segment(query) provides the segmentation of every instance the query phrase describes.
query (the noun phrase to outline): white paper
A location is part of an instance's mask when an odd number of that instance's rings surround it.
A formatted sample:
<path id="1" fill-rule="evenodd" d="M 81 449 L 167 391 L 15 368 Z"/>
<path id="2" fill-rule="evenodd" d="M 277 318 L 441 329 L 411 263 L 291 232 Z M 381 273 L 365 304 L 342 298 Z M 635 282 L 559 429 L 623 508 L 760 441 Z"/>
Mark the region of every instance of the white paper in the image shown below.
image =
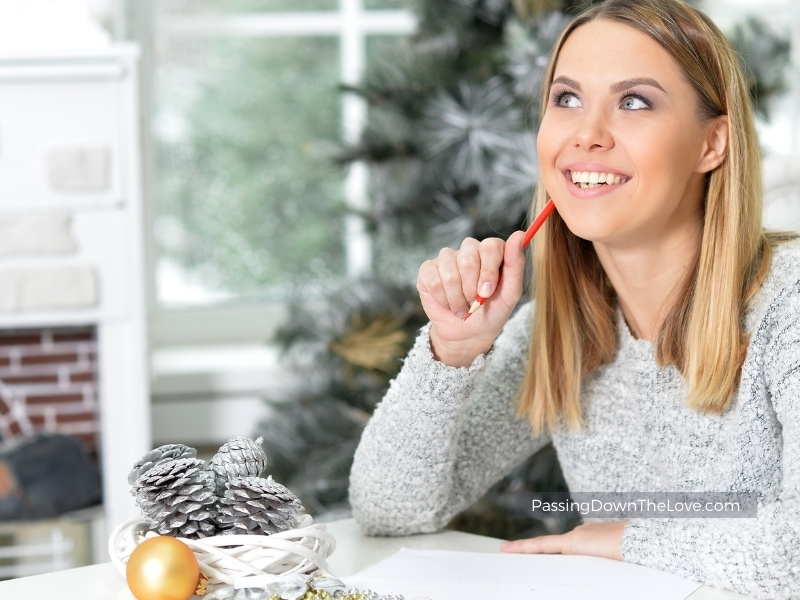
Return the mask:
<path id="1" fill-rule="evenodd" d="M 344 580 L 347 585 L 360 590 L 372 590 L 380 594 L 402 594 L 406 600 L 454 600 L 479 599 L 550 600 L 683 600 L 702 585 L 655 569 L 608 559 L 580 556 L 480 553 L 431 550 L 412 550 L 404 548 L 392 556 Z"/>

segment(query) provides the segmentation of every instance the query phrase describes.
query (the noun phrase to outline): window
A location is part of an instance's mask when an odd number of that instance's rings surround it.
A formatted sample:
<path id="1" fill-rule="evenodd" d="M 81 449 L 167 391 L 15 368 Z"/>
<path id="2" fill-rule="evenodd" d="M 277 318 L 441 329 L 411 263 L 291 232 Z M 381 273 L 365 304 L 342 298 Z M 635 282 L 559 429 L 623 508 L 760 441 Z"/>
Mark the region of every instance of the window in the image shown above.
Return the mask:
<path id="1" fill-rule="evenodd" d="M 767 23 L 774 31 L 787 36 L 791 43 L 792 63 L 785 74 L 788 86 L 787 93 L 773 104 L 769 124 L 760 119 L 757 123 L 761 144 L 767 154 L 786 154 L 800 151 L 800 82 L 793 74 L 800 63 L 800 4 L 793 0 L 713 0 L 700 5 L 701 10 L 707 13 L 726 34 L 730 34 L 733 28 L 750 17 L 757 17 Z"/>
<path id="2" fill-rule="evenodd" d="M 367 111 L 360 98 L 338 92 L 340 83 L 358 83 L 365 66 L 368 45 L 412 32 L 415 22 L 401 0 L 153 0 L 131 5 L 144 27 L 146 100 L 145 107 L 146 178 L 151 216 L 150 258 L 152 333 L 156 342 L 199 341 L 207 329 L 209 340 L 217 338 L 216 319 L 232 325 L 227 337 L 264 338 L 281 314 L 275 310 L 297 283 L 311 291 L 370 269 L 371 244 L 358 218 L 345 216 L 345 207 L 366 207 L 366 172 L 357 165 L 344 174 L 325 159 L 325 140 L 357 140 Z M 264 327 L 252 327 L 253 314 L 257 320 Z M 237 328 L 237 315 L 242 315 L 242 326 Z"/>
<path id="3" fill-rule="evenodd" d="M 357 164 L 346 173 L 331 167 L 320 154 L 324 140 L 358 140 L 368 107 L 357 97 L 339 92 L 340 83 L 358 83 L 373 47 L 392 43 L 413 31 L 415 23 L 403 0 L 124 0 L 128 30 L 142 45 L 142 98 L 145 196 L 148 204 L 148 273 L 154 440 L 156 444 L 182 441 L 202 448 L 248 432 L 264 412 L 258 390 L 286 379 L 275 369 L 276 353 L 264 344 L 285 317 L 287 293 L 293 284 L 321 286 L 371 269 L 372 242 L 359 218 L 345 216 L 344 206 L 366 207 L 366 170 Z"/>

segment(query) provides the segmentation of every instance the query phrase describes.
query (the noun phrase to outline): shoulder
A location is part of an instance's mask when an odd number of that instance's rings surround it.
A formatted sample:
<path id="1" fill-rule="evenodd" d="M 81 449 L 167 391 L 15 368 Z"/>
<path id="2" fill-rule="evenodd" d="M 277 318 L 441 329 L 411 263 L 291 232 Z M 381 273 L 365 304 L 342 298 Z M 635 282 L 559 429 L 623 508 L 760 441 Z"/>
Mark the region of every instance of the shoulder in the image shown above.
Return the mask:
<path id="1" fill-rule="evenodd" d="M 800 281 L 800 239 L 778 244 L 773 251 L 773 255 L 767 280 L 771 280 L 779 285 L 783 282 L 792 285 Z"/>
<path id="2" fill-rule="evenodd" d="M 766 320 L 771 320 L 784 312 L 787 306 L 795 306 L 800 300 L 800 239 L 778 245 L 774 249 L 768 273 L 761 287 L 752 300 L 746 316 L 748 330 L 752 331 Z"/>

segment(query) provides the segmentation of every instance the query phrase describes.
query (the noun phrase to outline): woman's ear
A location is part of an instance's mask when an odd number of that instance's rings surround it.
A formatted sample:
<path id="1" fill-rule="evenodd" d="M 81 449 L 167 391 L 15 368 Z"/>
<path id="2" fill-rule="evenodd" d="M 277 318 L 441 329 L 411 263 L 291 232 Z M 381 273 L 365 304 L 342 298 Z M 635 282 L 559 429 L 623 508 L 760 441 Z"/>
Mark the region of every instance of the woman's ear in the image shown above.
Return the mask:
<path id="1" fill-rule="evenodd" d="M 706 127 L 706 135 L 698 164 L 698 172 L 705 173 L 712 170 L 721 164 L 727 153 L 729 134 L 729 124 L 727 115 L 721 115 L 708 123 Z"/>

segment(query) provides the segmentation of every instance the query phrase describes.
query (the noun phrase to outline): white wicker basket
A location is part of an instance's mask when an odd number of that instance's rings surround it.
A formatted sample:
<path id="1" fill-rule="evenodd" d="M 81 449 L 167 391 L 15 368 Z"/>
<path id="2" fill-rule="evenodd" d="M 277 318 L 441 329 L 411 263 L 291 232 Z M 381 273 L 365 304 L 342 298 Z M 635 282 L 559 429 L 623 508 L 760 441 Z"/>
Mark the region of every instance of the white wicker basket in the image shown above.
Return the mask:
<path id="1" fill-rule="evenodd" d="M 197 557 L 201 573 L 208 577 L 210 585 L 225 584 L 238 588 L 261 585 L 291 575 L 306 575 L 319 571 L 327 572 L 326 558 L 334 552 L 337 543 L 323 524 L 313 524 L 311 515 L 300 515 L 296 528 L 267 536 L 257 535 L 225 535 L 196 539 L 178 538 L 189 546 Z M 112 561 L 124 578 L 128 558 L 139 543 L 158 534 L 148 530 L 149 522 L 141 519 L 133 519 L 118 526 L 111 535 L 109 541 L 109 553 Z"/>

